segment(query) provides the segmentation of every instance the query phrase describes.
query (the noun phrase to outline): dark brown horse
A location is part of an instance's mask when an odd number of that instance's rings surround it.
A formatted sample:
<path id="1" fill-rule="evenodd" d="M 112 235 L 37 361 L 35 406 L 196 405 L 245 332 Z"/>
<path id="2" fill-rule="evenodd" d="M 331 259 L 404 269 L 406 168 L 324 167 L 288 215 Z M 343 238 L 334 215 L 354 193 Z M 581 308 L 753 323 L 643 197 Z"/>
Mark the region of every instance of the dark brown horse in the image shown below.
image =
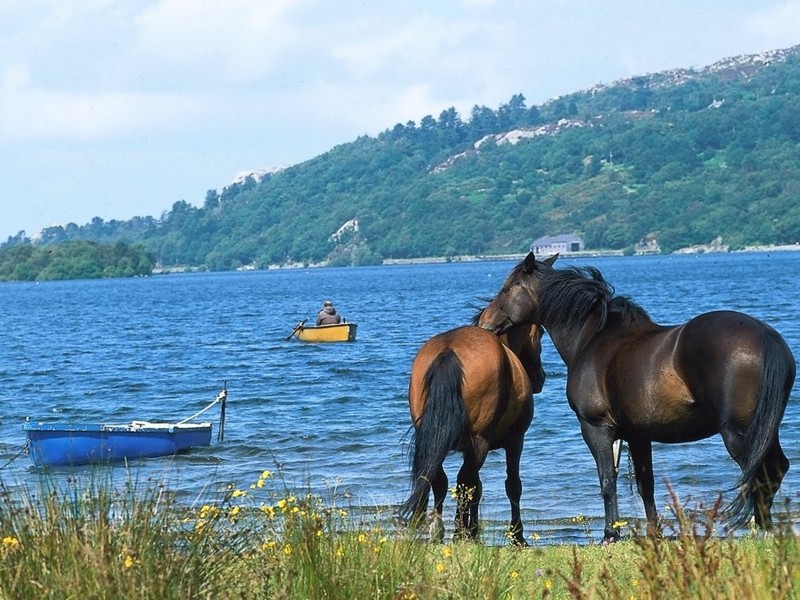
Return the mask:
<path id="1" fill-rule="evenodd" d="M 533 394 L 541 390 L 545 377 L 540 361 L 541 330 L 535 326 L 527 325 L 508 329 L 501 338 L 480 327 L 472 326 L 460 327 L 434 336 L 421 347 L 413 361 L 409 387 L 409 408 L 415 430 L 410 453 L 412 469 L 412 490 L 409 498 L 400 508 L 399 515 L 418 524 L 426 514 L 431 488 L 434 495 L 434 523 L 438 526 L 430 528 L 432 541 L 441 541 L 443 534 L 441 519 L 444 500 L 448 490 L 448 480 L 443 467 L 444 458 L 452 451 L 462 452 L 463 464 L 457 477 L 456 539 L 473 538 L 478 535 L 478 506 L 483 492 L 479 472 L 490 450 L 503 448 L 506 454 L 507 472 L 505 487 L 511 506 L 510 534 L 516 544 L 525 545 L 519 507 L 522 487 L 519 471 L 524 436 L 533 418 Z"/>
<path id="2" fill-rule="evenodd" d="M 651 533 L 657 531 L 651 441 L 670 443 L 696 441 L 720 432 L 728 452 L 742 470 L 738 496 L 730 507 L 734 524 L 743 525 L 754 512 L 757 526 L 771 528 L 771 503 L 790 465 L 779 444 L 778 431 L 795 377 L 796 363 L 786 343 L 774 329 L 750 316 L 732 310 L 703 313 L 680 326 L 664 326 L 654 323 L 643 309 L 626 298 L 614 295 L 614 290 L 595 268 L 552 269 L 552 259 L 540 263 L 531 252 L 510 274 L 497 296 L 482 312 L 482 325 L 498 334 L 527 322 L 544 326 L 568 370 L 567 397 L 580 422 L 583 437 L 596 462 L 605 509 L 604 541 L 618 538 L 617 479 L 611 446 L 616 439 L 626 440 L 634 466 L 638 491 L 642 497 Z"/>

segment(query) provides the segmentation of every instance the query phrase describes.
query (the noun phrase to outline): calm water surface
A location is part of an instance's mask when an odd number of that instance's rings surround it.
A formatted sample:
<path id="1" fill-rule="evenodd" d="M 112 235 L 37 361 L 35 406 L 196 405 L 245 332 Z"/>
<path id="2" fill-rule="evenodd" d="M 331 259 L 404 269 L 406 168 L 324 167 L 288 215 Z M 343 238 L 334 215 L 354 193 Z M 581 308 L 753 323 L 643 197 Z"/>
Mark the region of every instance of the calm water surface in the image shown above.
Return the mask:
<path id="1" fill-rule="evenodd" d="M 33 468 L 27 455 L 18 456 L 25 440 L 20 426 L 26 417 L 44 421 L 123 422 L 134 419 L 179 420 L 206 406 L 227 380 L 229 398 L 225 441 L 176 458 L 139 461 L 131 467 L 138 476 L 162 479 L 189 501 L 228 485 L 249 486 L 264 468 L 280 473 L 287 486 L 345 498 L 354 507 L 393 506 L 404 500 L 409 484 L 406 450 L 409 421 L 406 392 L 410 363 L 419 346 L 433 334 L 468 322 L 483 300 L 497 292 L 513 262 L 478 263 L 158 276 L 143 279 L 0 284 L 0 481 L 9 488 L 36 484 L 44 477 L 91 476 L 92 468 L 59 469 L 47 474 Z M 800 356 L 800 253 L 780 253 L 580 259 L 573 264 L 597 266 L 618 291 L 644 306 L 658 323 L 675 324 L 706 311 L 723 308 L 741 310 L 768 322 L 784 336 L 796 356 Z M 596 540 L 601 536 L 602 506 L 594 463 L 564 397 L 566 369 L 545 337 L 544 360 L 549 379 L 536 399 L 535 420 L 527 435 L 523 463 L 523 517 L 527 534 L 538 533 L 541 543 Z M 736 482 L 739 472 L 717 436 L 698 443 L 654 447 L 658 505 L 668 505 L 667 482 L 687 505 L 710 504 Z M 325 298 L 332 298 L 345 317 L 359 324 L 357 343 L 312 345 L 285 339 L 299 320 L 313 317 Z M 508 518 L 502 453 L 492 453 L 482 471 L 485 495 L 482 510 L 489 542 L 500 539 L 499 525 Z M 780 489 L 779 500 L 800 501 L 800 410 L 796 385 L 781 430 L 782 445 L 793 466 Z M 624 463 L 619 484 L 621 514 L 633 521 L 644 518 L 641 502 L 629 484 Z M 460 463 L 454 455 L 445 463 L 452 483 Z M 587 518 L 587 525 L 573 522 L 579 515 Z M 216 409 L 207 418 L 217 420 Z"/>

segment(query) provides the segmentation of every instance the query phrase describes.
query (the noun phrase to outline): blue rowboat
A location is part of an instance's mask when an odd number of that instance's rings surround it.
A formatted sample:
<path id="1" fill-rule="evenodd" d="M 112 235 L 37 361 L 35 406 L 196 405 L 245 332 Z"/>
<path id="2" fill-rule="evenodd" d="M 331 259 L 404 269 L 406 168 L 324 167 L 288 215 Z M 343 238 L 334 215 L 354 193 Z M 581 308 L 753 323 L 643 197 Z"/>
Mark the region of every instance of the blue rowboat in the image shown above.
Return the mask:
<path id="1" fill-rule="evenodd" d="M 224 438 L 224 429 L 227 394 L 227 381 L 222 390 L 210 404 L 190 417 L 178 422 L 133 421 L 128 424 L 76 424 L 33 422 L 28 420 L 22 425 L 27 436 L 26 447 L 35 466 L 40 467 L 72 466 L 169 456 L 185 452 L 194 447 L 209 446 L 211 442 L 212 423 L 194 421 L 201 415 L 220 403 L 220 419 L 217 440 L 221 442 Z"/>
<path id="2" fill-rule="evenodd" d="M 27 435 L 28 450 L 35 467 L 73 466 L 176 455 L 195 447 L 211 445 L 212 423 L 164 423 L 141 421 L 133 421 L 128 424 L 117 425 L 109 424 L 77 424 L 25 422 L 23 428 Z"/>

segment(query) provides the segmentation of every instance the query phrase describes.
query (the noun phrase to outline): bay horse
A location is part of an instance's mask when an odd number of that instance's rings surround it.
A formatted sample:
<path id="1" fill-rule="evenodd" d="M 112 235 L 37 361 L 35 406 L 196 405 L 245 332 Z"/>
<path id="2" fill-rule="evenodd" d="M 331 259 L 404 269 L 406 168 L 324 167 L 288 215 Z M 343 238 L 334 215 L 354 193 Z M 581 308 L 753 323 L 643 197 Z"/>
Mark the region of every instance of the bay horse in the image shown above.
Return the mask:
<path id="1" fill-rule="evenodd" d="M 504 484 L 511 507 L 510 534 L 515 545 L 525 545 L 519 506 L 522 488 L 519 471 L 524 436 L 533 418 L 533 393 L 540 392 L 546 377 L 541 364 L 541 330 L 536 326 L 528 325 L 510 328 L 499 337 L 480 327 L 472 325 L 456 328 L 436 335 L 424 343 L 413 360 L 408 391 L 409 406 L 414 432 L 409 453 L 412 475 L 412 489 L 409 497 L 399 510 L 400 518 L 419 524 L 427 512 L 430 490 L 434 496 L 434 520 L 431 529 L 431 541 L 442 541 L 444 533 L 441 518 L 448 482 L 443 466 L 446 456 L 455 450 L 463 454 L 463 464 L 458 473 L 456 495 L 455 539 L 475 539 L 478 534 L 478 506 L 483 492 L 479 472 L 490 450 L 505 449 L 507 479 Z"/>
<path id="2" fill-rule="evenodd" d="M 580 423 L 582 435 L 596 462 L 605 512 L 604 543 L 619 538 L 615 464 L 611 445 L 618 439 L 626 440 L 633 463 L 638 491 L 643 501 L 650 533 L 657 533 L 651 442 L 677 443 L 695 441 L 720 433 L 727 450 L 742 470 L 738 494 L 729 508 L 733 525 L 743 525 L 754 515 L 756 525 L 765 530 L 771 528 L 771 508 L 775 494 L 790 465 L 779 443 L 779 428 L 796 375 L 796 362 L 786 342 L 773 328 L 746 314 L 727 310 L 702 313 L 682 325 L 666 326 L 654 323 L 645 310 L 624 296 L 618 296 L 595 267 L 552 269 L 554 257 L 539 262 L 531 252 L 511 272 L 496 297 L 481 311 L 481 325 L 497 334 L 526 323 L 543 325 L 567 368 L 566 396 Z"/>

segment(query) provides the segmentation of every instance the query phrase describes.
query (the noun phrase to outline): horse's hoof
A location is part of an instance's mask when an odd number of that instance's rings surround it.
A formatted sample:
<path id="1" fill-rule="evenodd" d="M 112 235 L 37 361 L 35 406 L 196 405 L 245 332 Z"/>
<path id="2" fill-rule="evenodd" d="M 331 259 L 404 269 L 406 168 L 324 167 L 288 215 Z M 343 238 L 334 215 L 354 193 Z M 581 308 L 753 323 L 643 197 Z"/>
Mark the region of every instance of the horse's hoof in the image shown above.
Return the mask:
<path id="1" fill-rule="evenodd" d="M 431 522 L 429 526 L 429 535 L 431 543 L 442 543 L 444 539 L 444 527 L 441 515 L 434 511 L 431 517 Z"/>
<path id="2" fill-rule="evenodd" d="M 615 543 L 619 540 L 619 535 L 616 535 L 612 536 L 605 536 L 600 544 L 604 547 L 608 546 Z"/>

